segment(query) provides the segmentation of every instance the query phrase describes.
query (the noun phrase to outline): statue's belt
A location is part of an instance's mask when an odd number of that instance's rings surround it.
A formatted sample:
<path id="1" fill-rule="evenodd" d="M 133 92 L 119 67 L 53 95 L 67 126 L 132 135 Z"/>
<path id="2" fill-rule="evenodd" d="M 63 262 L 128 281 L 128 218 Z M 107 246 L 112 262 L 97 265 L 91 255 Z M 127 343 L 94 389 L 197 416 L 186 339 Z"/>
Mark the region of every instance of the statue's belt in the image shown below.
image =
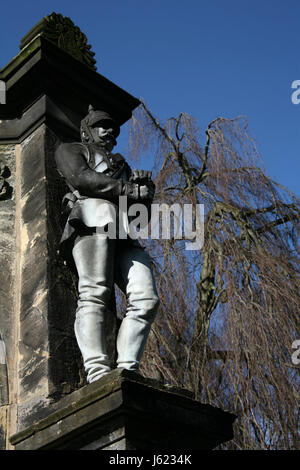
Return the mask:
<path id="1" fill-rule="evenodd" d="M 62 200 L 62 213 L 67 214 L 69 214 L 73 208 L 75 204 L 79 198 L 75 191 L 73 192 L 69 192 L 65 194 Z"/>

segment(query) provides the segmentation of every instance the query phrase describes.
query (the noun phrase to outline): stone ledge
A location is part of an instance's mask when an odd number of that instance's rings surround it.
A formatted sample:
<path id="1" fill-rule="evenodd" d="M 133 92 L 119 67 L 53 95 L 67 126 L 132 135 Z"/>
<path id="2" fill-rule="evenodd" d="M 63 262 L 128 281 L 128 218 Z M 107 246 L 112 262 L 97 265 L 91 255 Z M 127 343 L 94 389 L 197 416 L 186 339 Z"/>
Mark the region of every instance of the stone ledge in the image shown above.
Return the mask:
<path id="1" fill-rule="evenodd" d="M 87 114 L 88 105 L 92 103 L 95 108 L 105 110 L 114 116 L 117 122 L 121 125 L 131 118 L 132 112 L 139 105 L 140 101 L 100 74 L 94 71 L 40 35 L 38 35 L 15 57 L 4 67 L 0 71 L 0 80 L 5 81 L 6 93 L 6 104 L 0 105 L 0 121 L 14 121 L 13 126 L 33 104 L 46 94 L 58 107 L 67 111 L 72 120 L 76 120 L 76 127 L 79 128 L 81 118 Z M 0 141 L 10 138 L 14 141 L 19 141 L 22 137 L 17 129 L 9 128 L 9 137 L 5 127 L 0 125 Z"/>
<path id="2" fill-rule="evenodd" d="M 116 369 L 95 383 L 85 386 L 59 401 L 59 409 L 35 424 L 10 437 L 10 441 L 17 450 L 62 449 L 133 450 L 182 449 L 211 449 L 233 437 L 232 427 L 235 416 L 210 405 L 200 403 L 192 398 L 190 393 L 185 390 L 169 387 L 155 380 L 145 378 L 129 371 Z"/>

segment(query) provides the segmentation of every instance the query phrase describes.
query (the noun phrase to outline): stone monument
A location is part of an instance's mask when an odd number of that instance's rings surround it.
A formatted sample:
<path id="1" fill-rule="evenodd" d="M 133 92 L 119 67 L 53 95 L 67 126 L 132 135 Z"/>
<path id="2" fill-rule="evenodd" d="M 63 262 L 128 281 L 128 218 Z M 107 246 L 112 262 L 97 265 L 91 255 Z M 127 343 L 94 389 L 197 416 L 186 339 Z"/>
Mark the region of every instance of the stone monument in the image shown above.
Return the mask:
<path id="1" fill-rule="evenodd" d="M 68 217 L 61 209 L 61 202 L 68 189 L 57 170 L 56 154 L 61 145 L 81 141 L 80 126 L 89 104 L 113 117 L 118 128 L 129 119 L 140 101 L 97 72 L 94 56 L 86 37 L 70 19 L 55 13 L 44 18 L 22 39 L 19 53 L 0 72 L 0 256 L 1 260 L 0 287 L 0 449 L 158 449 L 160 445 L 166 448 L 212 448 L 232 437 L 233 416 L 221 410 L 197 402 L 187 391 L 172 388 L 123 368 L 114 370 L 93 383 L 87 385 L 81 355 L 74 332 L 75 313 L 77 306 L 77 278 L 60 253 L 60 241 Z M 109 327 L 105 326 L 109 357 L 115 356 L 114 343 L 117 327 L 113 301 L 106 316 Z"/>

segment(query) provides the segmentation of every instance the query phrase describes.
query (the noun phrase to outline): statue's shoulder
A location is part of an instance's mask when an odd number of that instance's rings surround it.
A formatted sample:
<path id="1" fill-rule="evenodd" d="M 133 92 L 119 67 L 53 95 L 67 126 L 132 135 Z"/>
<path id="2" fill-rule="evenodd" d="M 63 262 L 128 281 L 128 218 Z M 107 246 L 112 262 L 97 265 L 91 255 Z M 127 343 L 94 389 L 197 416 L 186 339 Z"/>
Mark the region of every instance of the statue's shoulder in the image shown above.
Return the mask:
<path id="1" fill-rule="evenodd" d="M 61 143 L 58 147 L 56 151 L 56 153 L 86 153 L 87 149 L 86 145 L 80 142 L 68 142 L 66 143 Z"/>
<path id="2" fill-rule="evenodd" d="M 80 142 L 66 142 L 68 143 L 64 143 L 60 144 L 56 150 L 55 154 L 55 158 L 56 162 L 62 161 L 66 159 L 69 159 L 78 155 L 79 155 L 83 156 L 87 161 L 89 158 L 89 153 L 88 149 L 86 145 Z"/>

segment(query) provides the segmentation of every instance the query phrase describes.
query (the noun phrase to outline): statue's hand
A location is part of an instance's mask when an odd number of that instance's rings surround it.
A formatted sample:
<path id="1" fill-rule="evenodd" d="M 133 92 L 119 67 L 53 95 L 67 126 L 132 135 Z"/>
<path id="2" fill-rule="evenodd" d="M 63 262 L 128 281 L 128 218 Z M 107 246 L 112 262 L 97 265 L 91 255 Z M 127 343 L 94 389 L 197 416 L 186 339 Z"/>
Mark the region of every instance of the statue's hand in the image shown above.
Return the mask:
<path id="1" fill-rule="evenodd" d="M 124 195 L 133 200 L 138 200 L 139 198 L 139 184 L 130 182 L 126 182 L 123 186 L 122 195 Z"/>
<path id="2" fill-rule="evenodd" d="M 141 185 L 136 183 L 128 182 L 124 183 L 122 194 L 133 200 L 143 200 L 152 201 L 154 197 L 155 190 L 155 186 L 151 179 L 146 183 L 148 184 L 143 184 Z"/>
<path id="3" fill-rule="evenodd" d="M 140 199 L 145 200 L 152 201 L 154 197 L 155 189 L 155 187 L 153 183 L 152 184 L 142 185 L 139 187 L 140 195 Z"/>
<path id="4" fill-rule="evenodd" d="M 130 177 L 130 181 L 134 182 L 145 183 L 146 183 L 147 180 L 151 180 L 152 175 L 152 171 L 134 169 Z"/>
<path id="5" fill-rule="evenodd" d="M 152 180 L 152 172 L 147 170 L 142 170 L 134 169 L 131 174 L 130 179 L 129 181 L 133 182 L 137 182 L 139 185 L 140 199 L 143 200 L 147 200 L 148 202 L 153 200 L 155 192 L 155 186 Z"/>

